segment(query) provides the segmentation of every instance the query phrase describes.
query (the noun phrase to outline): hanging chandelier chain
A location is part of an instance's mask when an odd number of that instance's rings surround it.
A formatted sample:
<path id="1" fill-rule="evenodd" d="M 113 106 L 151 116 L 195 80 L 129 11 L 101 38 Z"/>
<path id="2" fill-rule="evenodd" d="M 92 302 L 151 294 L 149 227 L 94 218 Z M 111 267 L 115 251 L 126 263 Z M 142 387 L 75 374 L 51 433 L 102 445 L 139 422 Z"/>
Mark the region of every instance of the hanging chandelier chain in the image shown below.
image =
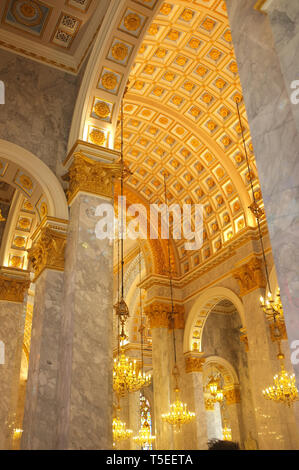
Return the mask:
<path id="1" fill-rule="evenodd" d="M 246 145 L 243 127 L 242 124 L 238 100 L 236 103 L 238 115 L 239 123 L 241 131 L 242 138 L 245 156 L 249 175 L 253 201 L 255 208 L 259 207 L 258 206 L 256 198 L 254 192 L 252 176 L 252 173 L 250 167 L 248 155 Z M 272 292 L 271 289 L 269 276 L 268 267 L 265 254 L 264 246 L 262 238 L 262 235 L 259 217 L 257 213 L 253 213 L 256 217 L 258 227 L 260 243 L 261 243 L 262 253 L 265 267 L 266 277 L 268 288 L 270 293 Z"/>

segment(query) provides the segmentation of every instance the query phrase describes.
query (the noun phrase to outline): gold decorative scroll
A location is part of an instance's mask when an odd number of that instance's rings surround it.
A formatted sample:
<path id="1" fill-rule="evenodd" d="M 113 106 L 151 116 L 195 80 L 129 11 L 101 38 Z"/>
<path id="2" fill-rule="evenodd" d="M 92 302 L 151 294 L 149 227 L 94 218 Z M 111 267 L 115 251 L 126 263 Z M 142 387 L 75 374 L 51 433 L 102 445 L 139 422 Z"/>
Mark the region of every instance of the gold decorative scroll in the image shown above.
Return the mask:
<path id="1" fill-rule="evenodd" d="M 194 355 L 187 355 L 185 358 L 185 369 L 186 373 L 197 372 L 202 372 L 203 365 L 205 361 L 205 358 Z"/>
<path id="2" fill-rule="evenodd" d="M 150 328 L 166 328 L 171 329 L 173 326 L 171 320 L 172 309 L 171 304 L 162 303 L 162 302 L 155 301 L 145 308 L 145 313 L 149 319 L 150 323 Z M 174 308 L 174 329 L 184 329 L 184 307 L 175 303 Z"/>
<path id="3" fill-rule="evenodd" d="M 253 257 L 252 259 L 240 267 L 236 269 L 233 273 L 234 278 L 238 281 L 240 289 L 240 295 L 243 296 L 258 288 L 265 288 L 266 284 L 266 280 L 263 271 L 262 265 L 262 261 L 257 257 Z"/>
<path id="4" fill-rule="evenodd" d="M 100 161 L 96 161 L 87 157 L 81 152 L 74 153 L 73 161 L 68 172 L 63 178 L 69 182 L 69 187 L 67 193 L 68 202 L 69 204 L 80 191 L 111 198 L 113 197 L 113 182 L 114 178 L 120 176 L 121 172 L 121 167 L 119 163 L 105 163 Z"/>
<path id="5" fill-rule="evenodd" d="M 30 280 L 24 279 L 18 279 L 0 274 L 0 300 L 5 301 L 20 302 L 21 304 L 24 300 L 24 297 L 30 285 Z"/>
<path id="6" fill-rule="evenodd" d="M 235 404 L 240 402 L 241 401 L 240 392 L 239 388 L 234 387 L 234 388 L 224 390 L 224 397 L 225 395 L 227 405 Z"/>
<path id="7" fill-rule="evenodd" d="M 33 270 L 35 274 L 35 280 L 41 273 L 45 268 L 62 271 L 64 270 L 64 256 L 66 241 L 66 233 L 57 231 L 45 226 L 41 230 L 31 249 L 28 251 L 29 265 Z"/>

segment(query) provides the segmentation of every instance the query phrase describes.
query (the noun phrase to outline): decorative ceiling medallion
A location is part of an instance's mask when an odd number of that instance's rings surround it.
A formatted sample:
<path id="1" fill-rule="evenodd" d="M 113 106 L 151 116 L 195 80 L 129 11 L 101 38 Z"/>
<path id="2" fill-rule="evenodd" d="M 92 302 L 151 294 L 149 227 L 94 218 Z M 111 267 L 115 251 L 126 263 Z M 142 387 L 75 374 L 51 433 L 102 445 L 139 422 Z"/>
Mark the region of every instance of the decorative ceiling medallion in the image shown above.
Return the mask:
<path id="1" fill-rule="evenodd" d="M 91 3 L 91 0 L 66 0 L 66 5 L 67 5 L 83 12 L 86 13 Z"/>
<path id="2" fill-rule="evenodd" d="M 21 236 L 17 235 L 13 240 L 13 242 L 12 247 L 16 249 L 24 249 L 26 245 L 26 237 Z"/>
<path id="3" fill-rule="evenodd" d="M 122 78 L 123 75 L 118 72 L 116 72 L 106 67 L 103 67 L 97 87 L 97 88 L 113 94 L 117 94 L 118 93 Z"/>
<path id="4" fill-rule="evenodd" d="M 92 126 L 89 126 L 88 131 L 88 141 L 92 143 L 99 146 L 106 146 L 105 143 L 106 145 L 108 139 L 109 133 L 106 129 L 100 129 L 96 127 Z"/>
<path id="5" fill-rule="evenodd" d="M 114 38 L 114 39 L 111 46 L 107 56 L 107 59 L 125 66 L 127 65 L 134 46 L 133 45 L 123 41 L 116 38 Z"/>
<path id="6" fill-rule="evenodd" d="M 20 170 L 18 170 L 15 176 L 13 181 L 20 189 L 26 193 L 26 195 L 31 196 L 33 192 L 34 186 L 34 185 L 30 177 Z"/>
<path id="7" fill-rule="evenodd" d="M 91 114 L 92 117 L 98 119 L 111 123 L 113 108 L 114 107 L 113 103 L 106 101 L 104 101 L 98 98 L 95 98 L 94 101 Z"/>
<path id="8" fill-rule="evenodd" d="M 20 217 L 17 223 L 16 229 L 21 230 L 28 232 L 29 232 L 31 227 L 32 221 L 32 219 L 25 217 Z"/>
<path id="9" fill-rule="evenodd" d="M 144 25 L 147 18 L 139 13 L 129 8 L 128 8 L 123 16 L 121 23 L 120 23 L 118 28 L 119 30 L 131 35 L 135 37 L 139 37 L 141 31 Z"/>
<path id="10" fill-rule="evenodd" d="M 32 0 L 10 0 L 7 5 L 6 11 L 2 20 L 4 23 L 37 36 L 41 36 L 48 20 L 49 19 L 52 8 L 43 3 Z"/>

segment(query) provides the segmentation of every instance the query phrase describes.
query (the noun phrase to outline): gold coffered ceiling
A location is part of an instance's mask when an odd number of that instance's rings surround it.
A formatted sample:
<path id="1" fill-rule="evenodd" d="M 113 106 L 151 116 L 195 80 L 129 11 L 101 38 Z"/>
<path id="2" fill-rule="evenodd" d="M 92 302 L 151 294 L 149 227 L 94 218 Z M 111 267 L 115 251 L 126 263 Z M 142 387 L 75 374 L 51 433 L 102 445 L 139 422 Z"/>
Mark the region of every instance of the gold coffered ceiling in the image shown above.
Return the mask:
<path id="1" fill-rule="evenodd" d="M 178 246 L 182 274 L 186 273 L 215 254 L 234 237 L 245 230 L 248 225 L 254 226 L 254 221 L 248 207 L 251 202 L 250 181 L 242 144 L 241 133 L 237 115 L 236 102 L 242 95 L 224 0 L 200 0 L 196 1 L 176 1 L 164 3 L 148 29 L 137 55 L 129 77 L 129 88 L 125 98 L 124 115 L 125 160 L 134 174 L 126 181 L 128 185 L 151 203 L 164 201 L 162 169 L 166 169 L 168 176 L 168 197 L 172 203 L 200 203 L 204 204 L 205 220 L 204 246 L 200 253 L 186 252 L 181 241 Z M 243 103 L 241 109 L 246 142 L 257 199 L 261 198 L 251 139 Z M 116 133 L 115 149 L 120 147 L 119 128 Z"/>

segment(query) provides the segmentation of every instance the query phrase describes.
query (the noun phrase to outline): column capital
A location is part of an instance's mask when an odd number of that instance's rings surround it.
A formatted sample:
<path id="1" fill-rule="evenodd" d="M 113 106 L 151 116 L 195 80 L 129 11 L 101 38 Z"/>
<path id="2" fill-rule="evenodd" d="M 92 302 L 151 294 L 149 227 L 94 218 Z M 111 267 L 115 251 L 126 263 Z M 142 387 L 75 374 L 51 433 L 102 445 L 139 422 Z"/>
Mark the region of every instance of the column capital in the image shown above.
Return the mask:
<path id="1" fill-rule="evenodd" d="M 205 353 L 201 352 L 190 351 L 190 352 L 185 353 L 185 371 L 186 373 L 197 372 L 202 372 L 204 361 L 205 363 L 205 358 L 201 356 Z"/>
<path id="2" fill-rule="evenodd" d="M 0 270 L 0 300 L 5 301 L 23 303 L 25 295 L 30 285 L 30 273 L 27 271 L 21 270 L 14 268 L 8 268 L 2 267 Z"/>
<path id="3" fill-rule="evenodd" d="M 253 256 L 247 261 L 243 264 L 237 267 L 233 272 L 234 278 L 238 281 L 240 289 L 240 295 L 244 296 L 257 289 L 258 288 L 266 288 L 266 281 L 263 270 L 263 264 L 261 259 L 256 256 Z"/>
<path id="4" fill-rule="evenodd" d="M 145 306 L 145 313 L 149 319 L 151 328 L 165 328 L 172 329 L 171 320 L 171 315 L 172 309 L 170 303 L 166 303 L 159 301 L 153 301 L 150 305 Z M 178 304 L 174 304 L 174 309 L 175 313 L 174 320 L 174 329 L 184 329 L 184 307 Z"/>
<path id="5" fill-rule="evenodd" d="M 241 399 L 239 386 L 237 385 L 235 385 L 229 388 L 225 389 L 224 390 L 224 397 L 225 395 L 227 405 L 236 404 L 236 403 L 240 403 Z"/>
<path id="6" fill-rule="evenodd" d="M 45 268 L 62 271 L 64 270 L 64 256 L 66 241 L 66 237 L 67 221 L 46 217 L 42 222 L 33 235 L 33 245 L 28 251 L 29 265 L 35 273 L 35 281 Z"/>
<path id="7" fill-rule="evenodd" d="M 109 149 L 92 145 L 86 142 L 78 141 L 71 150 L 64 162 L 67 173 L 63 176 L 63 180 L 67 181 L 69 185 L 67 192 L 67 198 L 70 205 L 78 193 L 82 192 L 109 198 L 113 198 L 113 181 L 115 177 L 119 177 L 121 173 L 121 164 L 115 161 L 119 158 L 119 153 Z"/>

